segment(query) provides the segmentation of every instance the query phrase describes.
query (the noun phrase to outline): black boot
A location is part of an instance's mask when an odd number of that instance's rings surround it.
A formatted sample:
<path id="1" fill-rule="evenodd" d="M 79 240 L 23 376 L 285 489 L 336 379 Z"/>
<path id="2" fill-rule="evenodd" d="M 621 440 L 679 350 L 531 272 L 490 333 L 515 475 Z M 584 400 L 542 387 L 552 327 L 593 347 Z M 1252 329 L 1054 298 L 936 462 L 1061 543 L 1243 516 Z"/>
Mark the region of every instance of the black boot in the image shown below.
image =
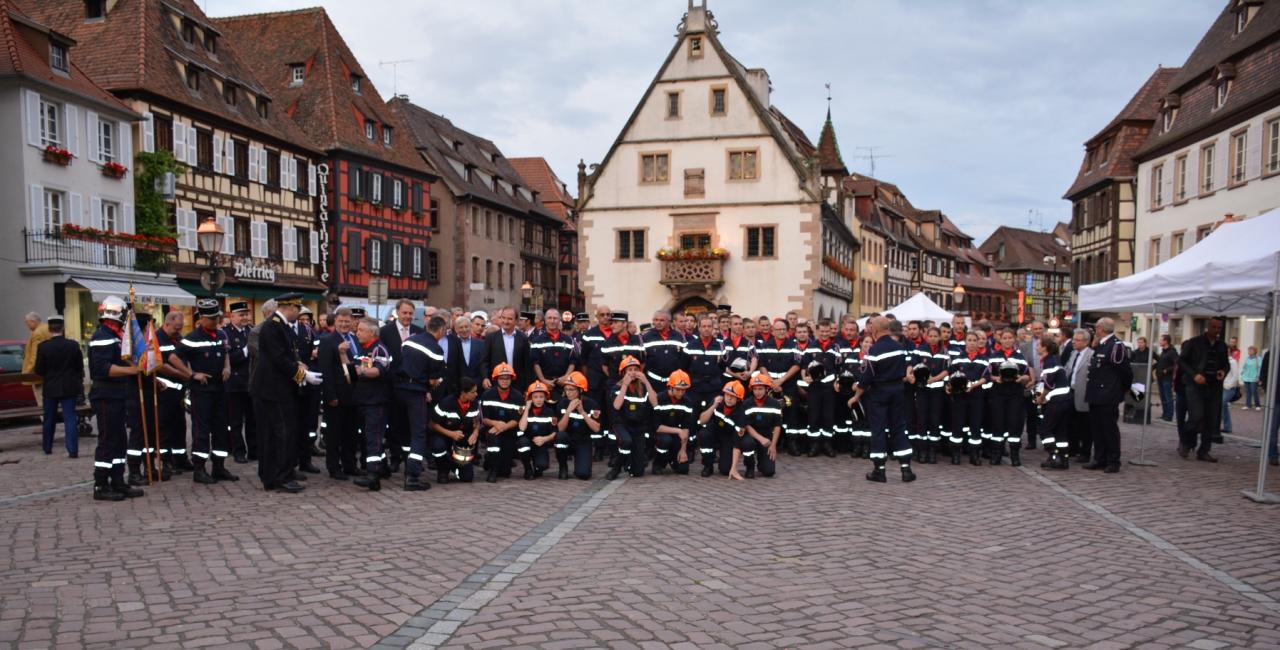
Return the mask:
<path id="1" fill-rule="evenodd" d="M 222 462 L 215 461 L 213 467 L 212 478 L 218 481 L 226 481 L 235 482 L 239 480 L 238 477 L 227 470 Z"/>
<path id="2" fill-rule="evenodd" d="M 824 455 L 830 458 L 834 458 L 836 454 L 834 447 L 834 442 L 832 437 L 823 436 L 820 440 L 820 444 Z"/>
<path id="3" fill-rule="evenodd" d="M 931 441 L 924 444 L 925 456 L 923 462 L 926 464 L 936 464 L 936 459 L 937 443 Z"/>
<path id="4" fill-rule="evenodd" d="M 970 464 L 974 466 L 981 466 L 982 464 L 981 451 L 979 445 L 972 445 L 969 453 L 970 459 Z"/>
<path id="5" fill-rule="evenodd" d="M 745 464 L 745 469 L 744 478 L 749 479 L 753 479 L 755 476 L 755 462 Z"/>
<path id="6" fill-rule="evenodd" d="M 128 473 L 127 483 L 131 486 L 144 486 L 148 485 L 148 481 L 139 468 L 131 468 Z"/>
<path id="7" fill-rule="evenodd" d="M 174 473 L 173 469 L 168 462 L 164 462 L 161 467 L 159 474 L 161 481 L 169 481 L 173 477 Z"/>
<path id="8" fill-rule="evenodd" d="M 113 476 L 110 481 L 112 489 L 125 497 L 130 499 L 144 496 L 144 491 L 138 488 L 129 485 L 122 475 L 118 477 Z"/>
<path id="9" fill-rule="evenodd" d="M 203 467 L 198 467 L 193 470 L 193 482 L 198 484 L 207 485 L 214 485 L 217 481 L 208 474 Z"/>
<path id="10" fill-rule="evenodd" d="M 809 437 L 807 440 L 808 449 L 807 450 L 807 457 L 812 458 L 817 457 L 821 452 L 820 446 L 821 436 L 816 437 Z"/>
<path id="11" fill-rule="evenodd" d="M 1069 470 L 1069 457 L 1065 454 L 1055 454 L 1058 456 L 1056 465 L 1052 468 L 1059 470 Z"/>
<path id="12" fill-rule="evenodd" d="M 356 486 L 366 488 L 371 491 L 380 491 L 381 485 L 381 479 L 379 473 L 372 473 L 365 476 L 356 478 L 352 481 Z"/>
<path id="13" fill-rule="evenodd" d="M 491 467 L 488 471 L 486 475 L 485 481 L 488 483 L 496 483 L 498 479 L 498 471 L 496 467 Z"/>
<path id="14" fill-rule="evenodd" d="M 901 477 L 903 483 L 908 483 L 916 480 L 916 476 L 908 464 L 903 463 L 901 467 Z"/>
<path id="15" fill-rule="evenodd" d="M 887 483 L 887 479 L 884 466 L 876 465 L 872 471 L 866 474 L 866 479 L 873 482 Z"/>
<path id="16" fill-rule="evenodd" d="M 188 456 L 185 454 L 179 454 L 174 457 L 172 462 L 175 468 L 180 471 L 193 471 L 194 467 Z"/>
<path id="17" fill-rule="evenodd" d="M 1010 443 L 1009 449 L 1010 465 L 1016 467 L 1020 467 L 1022 464 L 1020 457 L 1020 451 L 1018 443 Z"/>
<path id="18" fill-rule="evenodd" d="M 704 463 L 702 470 L 700 474 L 703 477 L 709 477 L 713 474 L 714 470 L 712 463 Z"/>
<path id="19" fill-rule="evenodd" d="M 991 465 L 1001 465 L 1004 452 L 1004 443 L 992 443 L 989 449 L 988 457 Z"/>
<path id="20" fill-rule="evenodd" d="M 404 491 L 425 491 L 430 488 L 430 484 L 420 479 L 420 477 L 412 477 L 406 475 L 404 485 L 403 487 Z"/>
<path id="21" fill-rule="evenodd" d="M 962 460 L 962 451 L 961 446 L 956 444 L 951 444 L 951 465 L 957 465 L 961 464 Z"/>
<path id="22" fill-rule="evenodd" d="M 437 484 L 443 484 L 449 482 L 449 470 L 444 467 L 444 463 L 442 461 L 437 468 Z"/>
<path id="23" fill-rule="evenodd" d="M 522 459 L 523 471 L 523 480 L 532 480 L 535 478 L 533 469 L 531 464 L 528 459 Z"/>
<path id="24" fill-rule="evenodd" d="M 795 457 L 800 455 L 798 447 L 797 438 L 794 434 L 785 434 L 784 441 L 784 451 L 789 456 Z"/>
<path id="25" fill-rule="evenodd" d="M 621 463 L 618 463 L 611 466 L 605 477 L 606 479 L 611 481 L 616 479 L 620 476 L 622 469 Z"/>
<path id="26" fill-rule="evenodd" d="M 112 489 L 106 481 L 95 482 L 93 493 L 93 499 L 96 501 L 122 501 L 127 498 L 125 495 Z"/>
<path id="27" fill-rule="evenodd" d="M 566 463 L 562 461 L 558 462 L 558 467 L 557 478 L 560 480 L 568 480 L 569 474 Z"/>

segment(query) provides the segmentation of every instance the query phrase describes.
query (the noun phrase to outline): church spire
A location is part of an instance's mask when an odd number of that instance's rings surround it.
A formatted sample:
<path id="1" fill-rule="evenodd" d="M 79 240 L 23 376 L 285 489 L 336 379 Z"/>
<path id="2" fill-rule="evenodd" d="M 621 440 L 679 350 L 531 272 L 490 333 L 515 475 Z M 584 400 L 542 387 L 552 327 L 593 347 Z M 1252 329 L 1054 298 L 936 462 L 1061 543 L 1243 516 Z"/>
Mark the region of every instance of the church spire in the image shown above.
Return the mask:
<path id="1" fill-rule="evenodd" d="M 818 154 L 820 170 L 823 175 L 837 175 L 841 177 L 850 175 L 842 159 L 837 141 L 831 116 L 831 107 L 830 84 L 826 84 L 828 94 L 827 99 L 828 103 L 826 120 L 822 128 L 818 144 Z"/>

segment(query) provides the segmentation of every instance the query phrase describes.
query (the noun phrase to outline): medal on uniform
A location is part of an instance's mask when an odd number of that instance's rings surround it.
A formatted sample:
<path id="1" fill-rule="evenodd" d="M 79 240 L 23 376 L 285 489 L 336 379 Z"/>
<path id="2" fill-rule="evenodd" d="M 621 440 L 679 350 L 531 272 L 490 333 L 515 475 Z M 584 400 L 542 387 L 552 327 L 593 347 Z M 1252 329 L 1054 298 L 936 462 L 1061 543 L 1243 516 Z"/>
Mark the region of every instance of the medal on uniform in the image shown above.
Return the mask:
<path id="1" fill-rule="evenodd" d="M 635 404 L 631 404 L 630 403 L 629 408 L 631 411 L 636 411 L 637 408 Z"/>

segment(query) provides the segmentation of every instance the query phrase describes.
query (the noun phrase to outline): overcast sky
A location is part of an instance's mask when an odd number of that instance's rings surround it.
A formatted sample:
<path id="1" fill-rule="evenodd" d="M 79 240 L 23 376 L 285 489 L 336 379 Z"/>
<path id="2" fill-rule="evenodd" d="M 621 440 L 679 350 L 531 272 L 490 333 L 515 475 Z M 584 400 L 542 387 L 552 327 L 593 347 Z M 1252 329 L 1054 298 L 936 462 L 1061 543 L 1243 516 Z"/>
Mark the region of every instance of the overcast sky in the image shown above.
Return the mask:
<path id="1" fill-rule="evenodd" d="M 979 241 L 1001 224 L 1048 229 L 1069 216 L 1069 205 L 1060 198 L 1076 176 L 1083 142 L 1107 124 L 1158 65 L 1180 66 L 1224 5 L 1223 0 L 917 0 L 898 2 L 883 0 L 709 0 L 726 48 L 747 67 L 766 67 L 774 85 L 773 103 L 816 140 L 826 113 L 826 83 L 832 83 L 832 112 L 843 156 L 851 170 L 870 173 L 867 147 L 875 147 L 877 177 L 898 184 L 917 208 L 943 210 Z M 397 90 L 463 128 L 493 140 L 507 156 L 544 156 L 574 191 L 577 160 L 600 161 L 670 49 L 685 0 L 198 0 L 212 17 L 323 5 L 385 100 Z M 403 60 L 394 83 L 390 61 Z"/>

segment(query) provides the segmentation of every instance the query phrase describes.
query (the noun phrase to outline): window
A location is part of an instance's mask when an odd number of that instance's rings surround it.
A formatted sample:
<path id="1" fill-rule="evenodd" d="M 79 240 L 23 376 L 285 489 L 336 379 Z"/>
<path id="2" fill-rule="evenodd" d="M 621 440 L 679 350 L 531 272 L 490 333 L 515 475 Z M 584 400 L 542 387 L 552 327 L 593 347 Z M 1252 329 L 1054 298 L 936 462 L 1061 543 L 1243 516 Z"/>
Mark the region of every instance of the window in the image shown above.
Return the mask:
<path id="1" fill-rule="evenodd" d="M 101 119 L 98 122 L 99 131 L 97 135 L 97 142 L 99 157 L 103 162 L 107 162 L 114 161 L 116 157 L 116 133 L 117 125 L 113 122 Z"/>
<path id="2" fill-rule="evenodd" d="M 269 100 L 264 96 L 258 95 L 256 101 L 256 110 L 259 116 L 264 119 L 268 118 L 269 108 Z"/>
<path id="3" fill-rule="evenodd" d="M 747 228 L 746 258 L 775 258 L 775 247 L 776 229 L 772 226 L 753 226 Z"/>
<path id="4" fill-rule="evenodd" d="M 361 94 L 361 82 L 362 78 L 358 75 L 353 73 L 350 77 L 352 91 L 357 94 Z"/>
<path id="5" fill-rule="evenodd" d="M 233 107 L 237 105 L 237 93 L 235 84 L 224 82 L 223 89 L 223 97 L 226 104 Z"/>
<path id="6" fill-rule="evenodd" d="M 233 173 L 234 177 L 242 181 L 248 181 L 249 167 L 248 142 L 235 140 L 233 142 L 234 160 L 235 164 Z"/>
<path id="7" fill-rule="evenodd" d="M 291 74 L 291 85 L 294 86 L 302 85 L 305 80 L 306 67 L 302 64 L 293 64 L 290 66 Z"/>
<path id="8" fill-rule="evenodd" d="M 514 243 L 516 240 L 515 234 L 516 220 L 512 219 L 508 221 L 508 241 Z"/>
<path id="9" fill-rule="evenodd" d="M 516 284 L 514 280 L 515 276 L 515 264 L 510 264 L 508 267 L 508 282 L 507 286 L 512 287 L 516 287 Z"/>
<path id="10" fill-rule="evenodd" d="M 712 116 L 723 116 L 727 114 L 726 97 L 726 89 L 722 87 L 717 87 L 711 89 L 711 94 L 710 111 Z"/>
<path id="11" fill-rule="evenodd" d="M 40 102 L 40 120 L 41 144 L 45 146 L 61 144 L 61 113 L 59 105 L 47 101 L 42 98 Z"/>
<path id="12" fill-rule="evenodd" d="M 371 174 L 371 183 L 372 195 L 371 199 L 373 203 L 383 203 L 383 176 L 380 174 Z"/>
<path id="13" fill-rule="evenodd" d="M 480 278 L 479 277 L 479 257 L 472 257 L 471 264 L 471 279 L 472 283 L 478 283 Z"/>
<path id="14" fill-rule="evenodd" d="M 196 27 L 194 22 L 190 20 L 183 20 L 181 26 L 181 37 L 183 41 L 189 44 L 194 43 Z"/>
<path id="15" fill-rule="evenodd" d="M 196 139 L 197 153 L 197 167 L 202 170 L 207 172 L 213 170 L 213 151 L 212 132 L 203 130 L 198 130 Z"/>
<path id="16" fill-rule="evenodd" d="M 680 118 L 680 91 L 673 91 L 666 94 L 666 115 L 667 119 L 676 119 Z"/>
<path id="17" fill-rule="evenodd" d="M 1174 257 L 1181 253 L 1184 249 L 1185 241 L 1185 233 L 1181 232 L 1171 234 L 1170 258 Z"/>
<path id="18" fill-rule="evenodd" d="M 645 230 L 617 230 L 618 242 L 618 258 L 622 260 L 635 259 L 644 259 L 645 255 Z"/>
<path id="19" fill-rule="evenodd" d="M 1246 171 L 1247 130 L 1243 130 L 1232 135 L 1230 147 L 1229 184 L 1233 186 L 1244 183 Z"/>
<path id="20" fill-rule="evenodd" d="M 1213 142 L 1202 147 L 1200 153 L 1200 185 L 1202 194 L 1207 194 L 1214 191 L 1214 159 L 1216 151 L 1216 146 Z"/>
<path id="21" fill-rule="evenodd" d="M 491 211 L 487 210 L 485 211 L 484 226 L 484 235 L 486 239 L 493 239 L 494 214 Z"/>
<path id="22" fill-rule="evenodd" d="M 429 226 L 433 229 L 439 229 L 439 213 L 440 205 L 438 199 L 430 199 L 428 213 Z"/>
<path id="23" fill-rule="evenodd" d="M 296 257 L 297 264 L 311 264 L 309 241 L 311 237 L 311 232 L 308 228 L 295 227 Z"/>
<path id="24" fill-rule="evenodd" d="M 391 145 L 391 128 L 388 126 L 382 126 L 382 141 L 384 145 Z"/>
<path id="25" fill-rule="evenodd" d="M 266 151 L 267 178 L 267 185 L 272 188 L 279 188 L 281 180 L 280 157 L 280 153 L 275 151 Z"/>
<path id="26" fill-rule="evenodd" d="M 497 267 L 497 288 L 500 290 L 504 288 L 504 262 L 499 261 Z"/>
<path id="27" fill-rule="evenodd" d="M 641 175 L 641 183 L 665 183 L 669 181 L 669 154 L 663 153 L 657 154 L 642 154 Z"/>
<path id="28" fill-rule="evenodd" d="M 207 52 L 212 55 L 217 55 L 217 35 L 210 31 L 206 31 L 204 34 L 204 46 Z"/>
<path id="29" fill-rule="evenodd" d="M 1164 164 L 1162 162 L 1153 167 L 1152 171 L 1151 188 L 1151 204 L 1153 208 L 1160 208 L 1163 204 L 1163 197 L 1162 193 L 1164 174 Z"/>
<path id="30" fill-rule="evenodd" d="M 439 284 L 439 255 L 437 251 L 432 250 L 427 252 L 427 270 L 429 283 L 434 284 Z"/>
<path id="31" fill-rule="evenodd" d="M 680 250 L 690 250 L 710 248 L 711 242 L 710 234 L 705 233 L 687 233 L 679 235 Z"/>
<path id="32" fill-rule="evenodd" d="M 473 236 L 479 236 L 480 232 L 480 217 L 479 208 L 472 206 L 471 211 L 471 223 Z"/>
<path id="33" fill-rule="evenodd" d="M 234 249 L 237 256 L 247 257 L 251 256 L 251 229 L 249 220 L 242 218 L 235 218 L 233 227 L 234 237 Z M 206 217 L 201 217 L 201 223 Z"/>
<path id="34" fill-rule="evenodd" d="M 155 147 L 157 151 L 162 151 L 173 152 L 173 124 L 170 118 L 158 115 L 153 115 L 153 129 L 155 141 Z"/>
<path id="35" fill-rule="evenodd" d="M 101 19 L 105 17 L 105 4 L 106 0 L 86 0 L 85 5 L 85 14 L 86 20 L 90 20 Z"/>
<path id="36" fill-rule="evenodd" d="M 1229 94 L 1232 82 L 1230 78 L 1220 78 L 1215 85 L 1215 94 L 1214 111 L 1224 106 Z"/>
<path id="37" fill-rule="evenodd" d="M 51 68 L 65 73 L 69 71 L 67 56 L 67 49 L 64 45 L 57 43 L 51 43 L 49 61 Z"/>
<path id="38" fill-rule="evenodd" d="M 1162 119 L 1162 132 L 1168 132 L 1171 128 L 1176 117 L 1177 109 L 1167 108 L 1163 110 L 1161 115 Z"/>
<path id="39" fill-rule="evenodd" d="M 403 182 L 399 179 L 393 179 L 392 184 L 392 205 L 394 209 L 399 210 L 403 209 L 405 206 L 403 188 Z"/>
<path id="40" fill-rule="evenodd" d="M 1198 227 L 1196 235 L 1196 242 L 1202 241 L 1205 238 L 1211 233 L 1213 228 L 1212 224 L 1209 224 Z"/>
<path id="41" fill-rule="evenodd" d="M 307 194 L 311 191 L 309 186 L 312 180 L 309 174 L 305 173 L 298 173 L 294 170 L 300 169 L 305 171 L 308 166 L 308 160 L 295 158 L 293 163 L 290 167 L 292 179 L 296 184 L 296 192 L 299 194 Z"/>
<path id="42" fill-rule="evenodd" d="M 689 56 L 695 58 L 699 58 L 703 56 L 703 46 L 702 37 L 698 36 L 694 36 L 689 39 Z"/>
<path id="43" fill-rule="evenodd" d="M 1174 180 L 1175 186 L 1174 193 L 1175 197 L 1175 201 L 1184 201 L 1187 197 L 1187 178 L 1188 156 L 1184 154 L 1175 159 L 1175 176 Z"/>
<path id="44" fill-rule="evenodd" d="M 493 260 L 485 260 L 485 284 L 487 288 L 494 288 L 493 277 Z"/>
<path id="45" fill-rule="evenodd" d="M 277 261 L 282 260 L 283 240 L 281 224 L 277 223 L 267 222 L 267 255 L 269 259 Z"/>
<path id="46" fill-rule="evenodd" d="M 380 274 L 383 272 L 382 265 L 383 258 L 382 251 L 382 241 L 378 239 L 369 239 L 369 262 L 368 266 L 371 274 Z"/>
<path id="47" fill-rule="evenodd" d="M 199 68 L 189 63 L 186 67 L 186 84 L 189 90 L 196 92 L 199 92 L 200 88 Z"/>
<path id="48" fill-rule="evenodd" d="M 399 276 L 403 274 L 403 245 L 399 242 L 393 242 L 391 251 L 392 263 L 391 274 L 394 276 Z"/>
<path id="49" fill-rule="evenodd" d="M 1265 147 L 1264 150 L 1264 165 L 1265 173 L 1272 174 L 1280 172 L 1280 118 L 1276 118 L 1267 122 L 1264 126 Z"/>
<path id="50" fill-rule="evenodd" d="M 751 150 L 747 151 L 729 151 L 729 171 L 728 178 L 731 180 L 754 180 L 758 178 L 758 150 Z"/>
<path id="51" fill-rule="evenodd" d="M 1249 16 L 1248 9 L 1242 5 L 1236 12 L 1235 21 L 1235 34 L 1239 34 L 1243 32 L 1247 25 L 1249 20 Z"/>
<path id="52" fill-rule="evenodd" d="M 43 217 L 44 221 L 43 226 L 46 231 L 52 231 L 61 227 L 64 223 L 64 194 L 58 190 L 45 189 L 44 194 Z"/>
<path id="53" fill-rule="evenodd" d="M 696 168 L 684 170 L 684 196 L 687 198 L 700 198 L 705 196 L 705 172 L 703 168 Z"/>

